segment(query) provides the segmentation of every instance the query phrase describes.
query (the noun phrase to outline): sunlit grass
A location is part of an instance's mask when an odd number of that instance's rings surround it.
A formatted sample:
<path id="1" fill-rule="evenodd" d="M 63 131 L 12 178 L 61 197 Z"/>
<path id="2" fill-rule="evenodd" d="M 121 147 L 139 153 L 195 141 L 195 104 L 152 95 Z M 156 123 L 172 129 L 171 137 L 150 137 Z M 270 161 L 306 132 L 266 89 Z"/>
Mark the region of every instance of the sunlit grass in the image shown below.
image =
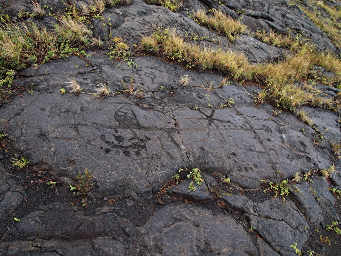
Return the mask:
<path id="1" fill-rule="evenodd" d="M 332 99 L 320 97 L 318 91 L 307 90 L 302 86 L 297 86 L 296 84 L 307 80 L 315 65 L 319 65 L 323 66 L 330 71 L 338 71 L 340 62 L 330 54 L 324 54 L 318 53 L 311 45 L 305 44 L 294 54 L 287 57 L 284 61 L 277 63 L 255 64 L 250 64 L 246 56 L 241 53 L 237 53 L 220 49 L 204 48 L 192 43 L 187 42 L 176 34 L 175 30 L 164 30 L 156 32 L 150 36 L 144 37 L 141 42 L 142 48 L 147 52 L 164 57 L 175 62 L 183 64 L 188 68 L 198 68 L 202 70 L 214 70 L 224 74 L 231 79 L 242 82 L 247 80 L 256 82 L 263 86 L 264 90 L 260 92 L 256 100 L 257 104 L 267 101 L 280 108 L 292 111 L 301 106 L 306 105 L 315 106 L 335 110 L 335 105 Z"/>
<path id="2" fill-rule="evenodd" d="M 240 22 L 235 20 L 221 12 L 221 11 L 215 9 L 211 10 L 212 15 L 207 15 L 205 11 L 201 9 L 193 13 L 194 20 L 200 24 L 208 27 L 226 36 L 227 36 L 230 41 L 234 41 L 236 38 L 236 36 L 246 31 L 246 26 Z"/>

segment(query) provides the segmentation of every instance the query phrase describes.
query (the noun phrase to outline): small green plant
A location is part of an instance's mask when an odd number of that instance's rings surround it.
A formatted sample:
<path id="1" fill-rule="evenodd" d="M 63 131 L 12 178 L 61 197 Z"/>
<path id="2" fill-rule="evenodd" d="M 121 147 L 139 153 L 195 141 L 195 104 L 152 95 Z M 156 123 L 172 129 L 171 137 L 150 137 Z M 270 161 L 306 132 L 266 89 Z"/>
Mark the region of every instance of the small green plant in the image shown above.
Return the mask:
<path id="1" fill-rule="evenodd" d="M 48 181 L 46 184 L 50 186 L 55 186 L 56 184 L 56 182 L 54 181 Z"/>
<path id="2" fill-rule="evenodd" d="M 289 185 L 289 180 L 287 179 L 285 179 L 278 183 L 275 183 L 271 181 L 267 180 L 261 180 L 268 186 L 264 191 L 265 193 L 270 191 L 273 193 L 275 197 L 281 196 L 284 201 L 285 199 L 289 194 L 290 193 L 288 183 Z"/>
<path id="3" fill-rule="evenodd" d="M 19 169 L 23 169 L 23 168 L 27 167 L 30 162 L 30 161 L 25 158 L 26 157 L 22 157 L 20 158 L 12 158 L 12 161 L 11 162 L 13 166 Z"/>
<path id="4" fill-rule="evenodd" d="M 333 221 L 331 224 L 326 226 L 326 230 L 329 231 L 334 231 L 336 234 L 341 235 L 341 228 L 337 227 L 341 224 L 337 221 Z"/>
<path id="5" fill-rule="evenodd" d="M 15 71 L 11 69 L 6 71 L 1 71 L 1 68 L 0 71 L 0 88 L 3 87 L 11 88 L 15 75 L 16 72 Z"/>
<path id="6" fill-rule="evenodd" d="M 316 255 L 315 251 L 311 250 L 308 251 L 308 256 L 312 256 Z"/>
<path id="7" fill-rule="evenodd" d="M 311 182 L 311 178 L 313 175 L 313 173 L 311 169 L 310 171 L 309 171 L 305 173 L 304 172 L 303 178 L 304 176 L 304 181 L 309 182 Z"/>
<path id="8" fill-rule="evenodd" d="M 175 12 L 182 7 L 182 5 L 181 1 L 177 0 L 164 0 L 163 2 L 162 0 L 162 5 L 167 8 L 173 12 Z"/>
<path id="9" fill-rule="evenodd" d="M 175 180 L 177 184 L 180 182 L 181 177 L 179 173 L 175 174 L 173 177 Z"/>
<path id="10" fill-rule="evenodd" d="M 84 172 L 85 173 L 79 174 L 76 178 L 76 183 L 72 185 L 70 183 L 69 187 L 70 191 L 74 193 L 76 195 L 80 197 L 81 197 L 81 205 L 84 207 L 86 207 L 88 203 L 88 202 L 87 198 L 89 193 L 90 193 L 94 186 L 94 179 L 93 177 L 88 170 L 89 169 L 85 169 Z"/>
<path id="11" fill-rule="evenodd" d="M 320 235 L 320 239 L 321 243 L 327 244 L 327 245 L 331 246 L 331 242 L 328 236 L 326 236 Z"/>
<path id="12" fill-rule="evenodd" d="M 201 172 L 199 168 L 193 168 L 189 173 L 188 175 L 187 173 L 187 178 L 190 179 L 191 179 L 191 181 L 188 188 L 189 188 L 190 191 L 196 191 L 199 186 L 201 186 L 204 181 L 203 176 L 202 178 Z"/>
<path id="13" fill-rule="evenodd" d="M 127 60 L 131 56 L 130 47 L 124 42 L 123 42 L 122 38 L 116 37 L 112 39 L 113 43 L 108 54 L 110 57 L 111 58 L 119 60 L 124 59 L 122 60 Z"/>
<path id="14" fill-rule="evenodd" d="M 160 5 L 164 7 L 169 9 L 170 11 L 175 12 L 182 7 L 182 1 L 180 0 L 146 0 L 146 3 L 151 4 Z"/>
<path id="15" fill-rule="evenodd" d="M 231 182 L 231 179 L 229 177 L 225 177 L 223 180 L 223 183 L 228 184 L 232 183 Z"/>
<path id="16" fill-rule="evenodd" d="M 225 100 L 225 102 L 220 105 L 220 108 L 232 108 L 232 107 L 235 103 L 234 99 L 232 98 L 227 98 L 229 99 Z"/>
<path id="17" fill-rule="evenodd" d="M 129 45 L 124 42 L 122 38 L 118 37 L 116 37 L 112 39 L 112 44 L 107 55 L 112 59 L 125 61 L 130 68 L 137 68 L 137 64 L 136 63 L 131 57 L 132 57 L 132 54 Z"/>
<path id="18" fill-rule="evenodd" d="M 329 188 L 330 191 L 339 198 L 341 198 L 341 189 L 335 188 Z"/>
<path id="19" fill-rule="evenodd" d="M 20 222 L 22 220 L 20 218 L 14 217 L 13 216 L 13 220 L 16 222 Z"/>
<path id="20" fill-rule="evenodd" d="M 65 88 L 61 88 L 59 91 L 61 95 L 67 94 L 66 93 L 66 89 Z"/>
<path id="21" fill-rule="evenodd" d="M 8 135 L 6 133 L 0 132 L 0 139 L 3 139 L 7 137 Z"/>
<path id="22" fill-rule="evenodd" d="M 249 232 L 254 232 L 255 228 L 251 225 L 250 224 Z"/>
<path id="23" fill-rule="evenodd" d="M 336 171 L 335 166 L 334 164 L 332 165 L 327 169 L 323 169 L 320 171 L 321 175 L 325 177 L 325 178 L 329 178 L 331 174 L 335 172 Z"/>
<path id="24" fill-rule="evenodd" d="M 297 243 L 294 243 L 290 245 L 290 248 L 292 248 L 298 256 L 301 256 L 302 255 L 301 250 L 297 248 Z"/>

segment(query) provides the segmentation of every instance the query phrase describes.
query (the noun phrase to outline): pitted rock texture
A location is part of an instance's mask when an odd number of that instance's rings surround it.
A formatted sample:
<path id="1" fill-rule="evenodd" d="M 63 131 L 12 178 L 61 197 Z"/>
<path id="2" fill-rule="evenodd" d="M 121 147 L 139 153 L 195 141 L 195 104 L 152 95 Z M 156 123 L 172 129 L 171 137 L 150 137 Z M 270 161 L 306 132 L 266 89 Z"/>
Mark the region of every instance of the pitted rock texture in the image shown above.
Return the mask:
<path id="1" fill-rule="evenodd" d="M 104 49 L 89 49 L 87 57 L 69 57 L 19 71 L 14 80 L 15 87 L 32 88 L 0 106 L 0 256 L 14 255 L 55 256 L 164 255 L 209 256 L 296 256 L 295 246 L 307 256 L 310 250 L 326 256 L 337 255 L 341 250 L 340 236 L 325 229 L 333 221 L 341 221 L 341 202 L 331 187 L 341 189 L 341 163 L 332 152 L 329 142 L 341 142 L 340 113 L 308 107 L 303 107 L 316 125 L 310 127 L 289 112 L 277 113 L 277 109 L 268 104 L 255 105 L 254 98 L 261 89 L 255 84 L 242 85 L 232 81 L 224 81 L 224 76 L 218 73 L 187 69 L 158 57 L 139 55 L 131 57 L 134 63 L 109 59 Z M 102 19 L 93 19 L 90 25 L 94 36 L 103 40 L 104 45 L 114 37 L 122 37 L 129 45 L 138 44 L 142 36 L 151 34 L 157 26 L 175 27 L 181 36 L 198 35 L 206 39 L 196 42 L 201 45 L 244 53 L 251 63 L 265 63 L 278 61 L 288 54 L 286 50 L 268 45 L 252 37 L 252 32 L 262 29 L 283 32 L 289 29 L 309 37 L 322 49 L 339 52 L 332 42 L 300 9 L 286 1 L 195 1 L 184 1 L 182 9 L 174 13 L 163 7 L 136 0 L 129 5 L 105 9 Z M 222 36 L 194 22 L 187 13 L 200 8 L 217 8 L 234 18 L 238 18 L 248 26 L 248 32 L 241 35 L 232 43 Z M 267 181 L 292 180 L 297 172 L 329 169 L 333 164 L 336 170 L 328 178 L 316 175 L 304 181 L 288 185 L 289 197 L 274 197 L 273 191 L 264 192 Z M 72 187 L 86 168 L 93 175 L 95 184 L 87 196 L 86 206 Z M 25 22 L 18 17 L 20 11 L 32 11 L 32 1 L 0 1 L 2 13 L 10 15 L 16 22 Z M 203 184 L 194 191 L 190 190 L 191 179 L 184 173 L 175 178 L 180 168 L 201 170 Z M 68 6 L 67 1 L 38 1 L 55 13 L 63 13 Z M 30 161 L 29 166 L 21 170 L 13 167 L 13 162 L 22 155 Z M 116 96 L 99 97 L 95 91 L 106 85 Z M 36 22 L 52 28 L 56 21 L 53 17 L 45 16 Z M 68 86 L 75 80 L 83 90 L 78 96 L 71 93 Z M 320 85 L 323 92 L 334 98 L 339 90 Z M 68 1 L 79 6 L 91 1 Z M 323 242 L 326 236 L 332 240 L 330 246 Z M 60 94 L 60 88 L 66 88 L 67 94 Z M 323 132 L 323 140 L 319 136 L 318 131 Z M 187 83 L 180 82 L 186 76 Z"/>

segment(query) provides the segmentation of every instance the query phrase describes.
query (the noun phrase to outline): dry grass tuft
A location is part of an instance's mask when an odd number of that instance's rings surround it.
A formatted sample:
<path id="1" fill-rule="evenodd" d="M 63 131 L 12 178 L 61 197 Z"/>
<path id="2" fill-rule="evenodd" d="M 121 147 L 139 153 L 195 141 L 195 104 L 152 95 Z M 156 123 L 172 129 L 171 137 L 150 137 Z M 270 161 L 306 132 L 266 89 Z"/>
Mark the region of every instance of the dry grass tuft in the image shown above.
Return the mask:
<path id="1" fill-rule="evenodd" d="M 315 65 L 319 65 L 324 66 L 327 70 L 337 72 L 339 69 L 339 61 L 333 56 L 329 54 L 324 55 L 317 53 L 313 47 L 308 44 L 304 44 L 295 54 L 288 57 L 284 61 L 279 63 L 257 64 L 251 65 L 243 54 L 224 51 L 220 49 L 202 48 L 197 45 L 186 42 L 176 34 L 175 30 L 156 31 L 153 35 L 143 38 L 141 42 L 142 48 L 147 52 L 162 56 L 168 59 L 185 65 L 189 68 L 198 68 L 202 70 L 215 70 L 224 74 L 232 80 L 241 81 L 247 80 L 257 82 L 265 87 L 257 97 L 256 102 L 261 103 L 266 100 L 279 108 L 294 112 L 300 106 L 307 105 L 336 110 L 335 103 L 332 99 L 320 97 L 320 92 L 309 87 L 296 85 L 308 80 Z"/>
<path id="2" fill-rule="evenodd" d="M 186 86 L 189 85 L 189 84 L 191 80 L 190 76 L 189 75 L 185 75 L 181 77 L 179 81 L 179 82 L 182 86 Z"/>
<path id="3" fill-rule="evenodd" d="M 38 2 L 34 1 L 32 1 L 33 9 L 33 13 L 31 14 L 35 17 L 43 17 L 45 15 L 45 11 Z"/>
<path id="4" fill-rule="evenodd" d="M 106 3 L 105 1 L 101 0 L 92 0 L 92 2 L 89 6 L 89 9 L 94 12 L 103 13 L 105 9 Z"/>
<path id="5" fill-rule="evenodd" d="M 107 86 L 102 84 L 101 86 L 100 84 L 100 87 L 96 89 L 96 96 L 101 97 L 105 97 L 110 96 L 111 92 L 110 88 Z"/>
<path id="6" fill-rule="evenodd" d="M 110 47 L 108 54 L 110 57 L 111 58 L 118 60 L 128 60 L 131 55 L 131 53 L 129 45 L 124 42 L 122 38 L 116 37 L 112 39 L 112 44 Z"/>
<path id="7" fill-rule="evenodd" d="M 301 5 L 299 5 L 300 8 L 311 20 L 316 25 L 323 31 L 324 31 L 337 47 L 341 48 L 341 27 L 340 22 L 341 10 L 338 6 L 338 10 L 331 7 L 320 1 L 313 0 L 309 0 L 308 3 L 313 9 L 309 9 Z M 322 9 L 330 15 L 328 17 L 322 14 L 318 9 Z"/>
<path id="8" fill-rule="evenodd" d="M 296 56 L 300 56 L 304 55 L 304 58 L 307 58 L 305 62 L 314 65 L 323 67 L 326 71 L 335 72 L 335 79 L 330 79 L 323 77 L 320 82 L 331 84 L 334 82 L 341 81 L 341 60 L 333 54 L 328 52 L 321 52 L 317 51 L 315 46 L 310 42 L 307 39 L 303 40 L 302 38 L 298 37 L 294 39 L 291 36 L 278 34 L 272 31 L 268 32 L 264 31 L 258 31 L 253 35 L 258 39 L 268 44 L 278 47 L 283 47 L 289 49 Z"/>
<path id="9" fill-rule="evenodd" d="M 166 30 L 164 31 L 159 31 L 148 37 L 142 38 L 142 47 L 148 51 L 155 54 L 159 54 L 179 63 L 183 63 L 190 68 L 196 67 L 202 70 L 218 70 L 229 75 L 236 80 L 249 79 L 250 77 L 248 71 L 249 64 L 247 59 L 243 54 L 224 51 L 222 50 L 215 50 L 208 48 L 200 48 L 199 46 L 185 42 L 181 37 L 177 36 L 175 30 L 170 31 Z"/>
<path id="10" fill-rule="evenodd" d="M 208 16 L 204 10 L 199 10 L 197 11 L 193 14 L 195 21 L 202 25 L 204 25 L 226 36 L 227 36 L 230 41 L 234 41 L 235 40 L 237 35 L 242 33 L 245 32 L 247 27 L 243 24 L 227 16 L 219 10 L 213 9 L 211 11 L 213 15 Z"/>
<path id="11" fill-rule="evenodd" d="M 91 31 L 83 24 L 69 17 L 62 17 L 59 24 L 55 26 L 55 30 L 48 30 L 42 26 L 38 27 L 38 25 L 32 22 L 28 22 L 24 25 L 20 25 L 8 23 L 4 26 L 0 27 L 0 87 L 5 87 L 10 88 L 16 71 L 27 67 L 34 64 L 41 64 L 53 59 L 61 58 L 73 55 L 85 55 L 84 49 L 91 44 Z M 11 94 L 11 90 L 2 90 L 0 93 Z"/>
<path id="12" fill-rule="evenodd" d="M 128 5 L 132 3 L 132 0 L 91 0 L 86 3 L 82 2 L 79 4 L 80 10 L 77 10 L 76 7 L 72 6 L 74 15 L 75 16 L 89 15 L 89 16 L 102 14 L 108 6 L 109 8 L 112 7 L 123 5 Z"/>
<path id="13" fill-rule="evenodd" d="M 175 12 L 179 10 L 183 5 L 183 4 L 182 0 L 146 0 L 144 1 L 148 4 L 160 5 L 168 9 L 173 12 Z"/>
<path id="14" fill-rule="evenodd" d="M 341 81 L 341 60 L 334 56 L 333 54 L 329 53 L 315 53 L 314 58 L 314 64 L 320 66 L 324 68 L 328 71 L 334 72 L 339 80 Z"/>
<path id="15" fill-rule="evenodd" d="M 311 127 L 315 124 L 313 122 L 310 118 L 303 110 L 299 110 L 301 111 L 297 111 L 296 114 L 297 118 L 299 119 Z"/>
<path id="16" fill-rule="evenodd" d="M 62 16 L 59 21 L 61 22 L 56 26 L 55 30 L 57 34 L 61 36 L 63 38 L 71 42 L 75 42 L 79 41 L 84 43 L 88 43 L 88 38 L 92 33 L 87 27 L 86 25 L 76 20 L 69 16 Z"/>
<path id="17" fill-rule="evenodd" d="M 278 47 L 285 48 L 289 49 L 296 43 L 294 39 L 292 39 L 290 35 L 286 35 L 278 34 L 271 30 L 270 32 L 264 31 L 257 31 L 254 35 L 256 38 L 265 43 Z"/>
<path id="18" fill-rule="evenodd" d="M 11 24 L 7 24 L 5 28 L 0 28 L 0 52 L 1 66 L 14 69 L 19 69 L 34 63 L 42 63 L 58 56 L 64 56 L 70 54 L 77 53 L 79 49 L 89 44 L 91 32 L 87 28 L 85 25 L 72 19 L 71 17 L 62 17 L 59 22 L 54 31 L 49 31 L 44 27 L 38 27 L 34 22 L 20 27 L 17 25 Z"/>
<path id="19" fill-rule="evenodd" d="M 70 92 L 76 95 L 79 95 L 82 91 L 82 89 L 79 84 L 76 80 L 71 80 L 71 81 L 66 83 L 71 84 L 67 87 L 71 88 L 71 91 Z"/>
<path id="20" fill-rule="evenodd" d="M 325 10 L 330 16 L 333 21 L 338 22 L 341 17 L 341 8 L 340 6 L 333 8 L 329 6 L 323 2 L 321 1 L 317 1 L 316 5 Z M 339 25 L 340 27 L 340 24 Z"/>

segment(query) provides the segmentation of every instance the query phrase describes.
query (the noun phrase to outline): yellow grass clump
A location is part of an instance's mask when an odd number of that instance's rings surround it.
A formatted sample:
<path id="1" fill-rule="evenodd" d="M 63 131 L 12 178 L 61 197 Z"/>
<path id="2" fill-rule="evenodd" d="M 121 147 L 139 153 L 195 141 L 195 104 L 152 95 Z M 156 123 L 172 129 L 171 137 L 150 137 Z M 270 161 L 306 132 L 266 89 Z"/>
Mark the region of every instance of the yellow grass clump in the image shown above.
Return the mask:
<path id="1" fill-rule="evenodd" d="M 230 41 L 234 41 L 235 40 L 237 35 L 242 33 L 245 32 L 247 27 L 243 24 L 227 16 L 223 13 L 222 12 L 215 9 L 212 10 L 212 15 L 207 15 L 205 10 L 199 10 L 195 12 L 194 12 L 193 16 L 194 18 L 199 24 L 204 25 L 226 36 L 227 36 Z"/>
<path id="2" fill-rule="evenodd" d="M 335 105 L 332 99 L 320 97 L 318 90 L 314 91 L 303 86 L 297 86 L 296 84 L 306 81 L 311 73 L 314 66 L 319 65 L 323 66 L 330 71 L 338 71 L 340 62 L 333 55 L 317 53 L 311 45 L 305 44 L 295 54 L 288 57 L 283 61 L 278 63 L 256 64 L 250 64 L 246 56 L 240 53 L 236 53 L 220 49 L 202 48 L 197 45 L 187 42 L 176 34 L 175 30 L 169 30 L 165 30 L 156 32 L 150 36 L 144 37 L 141 42 L 141 46 L 145 51 L 156 55 L 160 55 L 168 59 L 185 65 L 189 68 L 198 68 L 202 70 L 214 70 L 222 73 L 230 78 L 237 81 L 243 81 L 247 80 L 256 82 L 263 86 L 264 90 L 259 93 L 256 102 L 261 103 L 267 100 L 277 107 L 291 111 L 303 105 L 310 105 L 335 110 Z"/>

